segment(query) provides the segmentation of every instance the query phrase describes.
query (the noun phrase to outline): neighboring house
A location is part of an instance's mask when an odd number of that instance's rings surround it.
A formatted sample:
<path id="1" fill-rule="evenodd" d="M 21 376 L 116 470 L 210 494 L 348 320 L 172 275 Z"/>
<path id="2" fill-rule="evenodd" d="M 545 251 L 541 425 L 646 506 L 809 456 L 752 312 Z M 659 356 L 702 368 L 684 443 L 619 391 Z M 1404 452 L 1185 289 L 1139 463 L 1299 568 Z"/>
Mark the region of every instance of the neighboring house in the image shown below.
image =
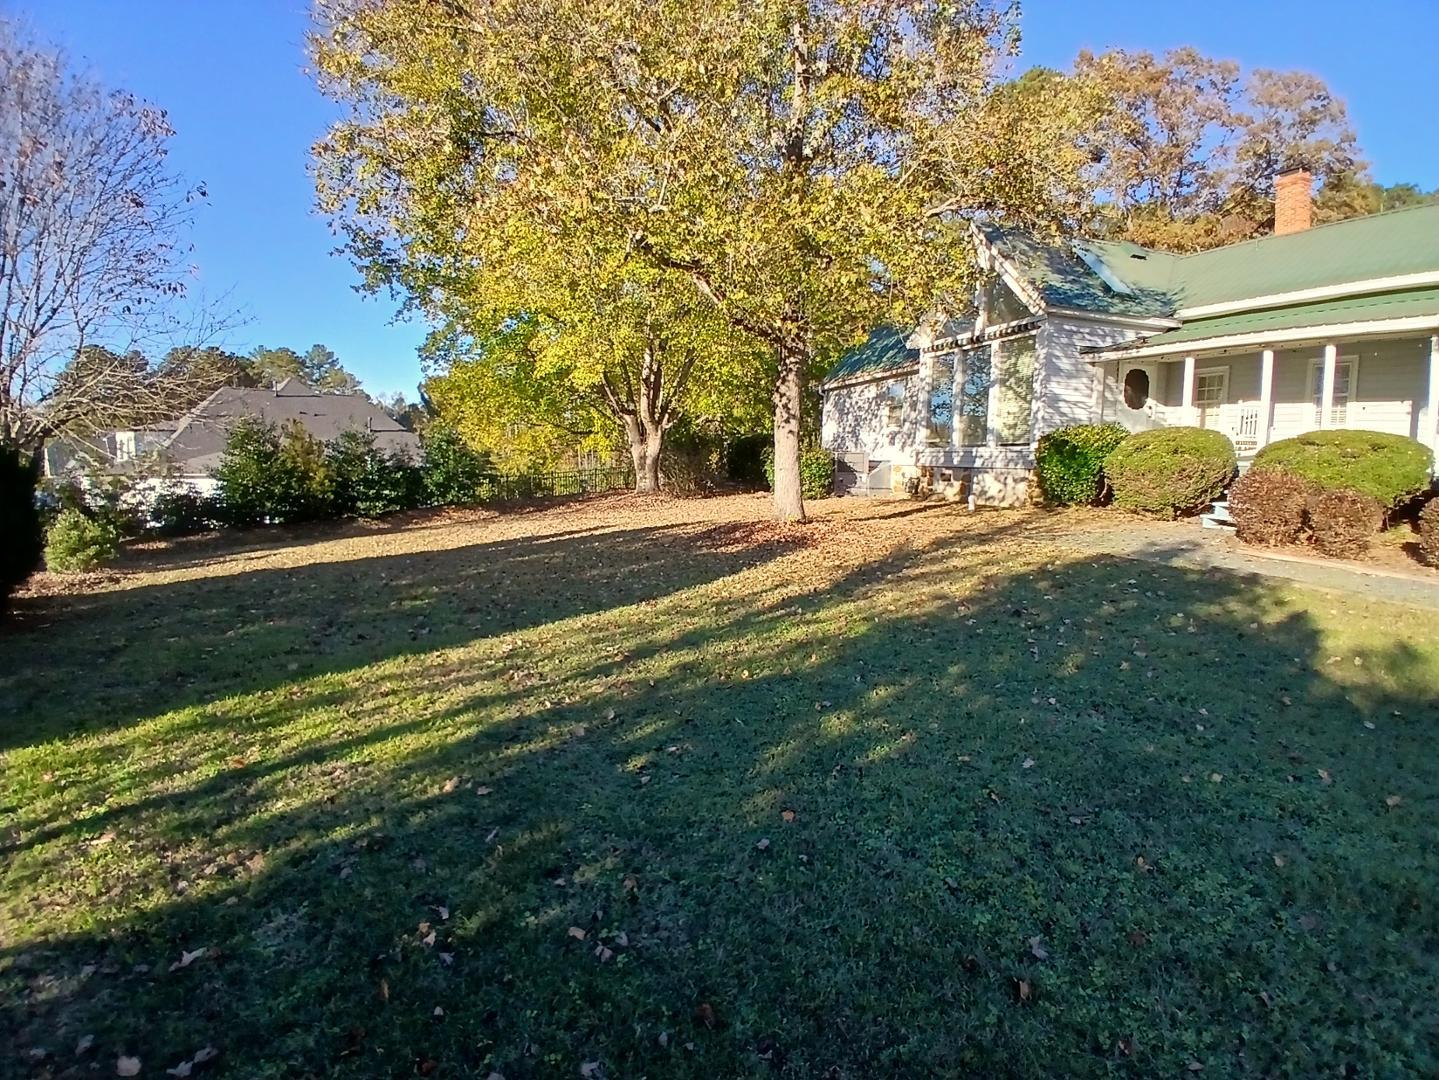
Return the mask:
<path id="1" fill-rule="evenodd" d="M 1421 206 L 1309 228 L 1311 177 L 1302 171 L 1277 178 L 1276 235 L 1190 255 L 1176 255 L 1122 242 L 1078 241 L 1062 246 L 993 224 L 977 224 L 972 231 L 984 279 L 971 317 L 903 333 L 883 327 L 840 361 L 823 382 L 822 442 L 839 456 L 843 487 L 974 495 L 979 502 L 1010 503 L 1025 500 L 1038 437 L 1065 424 L 1116 421 L 1133 430 L 1180 424 L 1224 431 L 1245 463 L 1266 443 L 1318 428 L 1353 428 L 1405 434 L 1439 450 L 1439 205 Z"/>
<path id="2" fill-rule="evenodd" d="M 297 379 L 288 379 L 271 388 L 221 387 L 178 421 L 109 433 L 80 449 L 73 443 L 58 443 L 46 452 L 46 470 L 51 476 L 73 471 L 141 474 L 157 470 L 171 482 L 180 481 L 203 493 L 214 488 L 213 473 L 224 453 L 230 429 L 242 418 L 254 418 L 282 428 L 296 422 L 317 440 L 328 441 L 349 430 L 373 433 L 377 448 L 419 460 L 420 439 L 361 393 L 320 393 Z"/>

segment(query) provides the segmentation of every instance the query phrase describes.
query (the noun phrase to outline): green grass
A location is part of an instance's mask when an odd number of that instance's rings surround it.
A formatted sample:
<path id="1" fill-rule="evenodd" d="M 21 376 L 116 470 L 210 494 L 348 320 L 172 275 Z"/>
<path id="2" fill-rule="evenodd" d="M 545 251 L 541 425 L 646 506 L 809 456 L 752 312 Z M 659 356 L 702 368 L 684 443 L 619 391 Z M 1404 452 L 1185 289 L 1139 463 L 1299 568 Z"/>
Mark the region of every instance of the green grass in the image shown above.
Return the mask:
<path id="1" fill-rule="evenodd" d="M 154 1076 L 213 1045 L 209 1076 L 577 1076 L 591 1062 L 604 1077 L 1060 1075 L 1201 1076 L 1432 1075 L 1439 1070 L 1438 634 L 1432 616 L 1331 595 L 1065 552 L 1023 536 L 1019 517 L 940 512 L 843 526 L 812 547 L 760 530 L 535 519 L 536 537 L 488 537 L 435 552 L 302 546 L 288 568 L 235 555 L 111 591 L 34 601 L 0 640 L 0 1075 L 110 1074 L 123 1053 Z"/>

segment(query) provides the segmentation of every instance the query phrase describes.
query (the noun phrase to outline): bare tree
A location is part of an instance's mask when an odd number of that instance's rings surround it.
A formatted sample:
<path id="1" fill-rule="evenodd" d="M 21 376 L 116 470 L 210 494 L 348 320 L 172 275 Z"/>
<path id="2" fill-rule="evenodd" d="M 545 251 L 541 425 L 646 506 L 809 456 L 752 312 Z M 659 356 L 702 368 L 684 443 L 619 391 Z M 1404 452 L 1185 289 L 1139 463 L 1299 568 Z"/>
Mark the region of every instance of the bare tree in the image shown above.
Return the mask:
<path id="1" fill-rule="evenodd" d="M 177 402 L 195 396 L 193 382 L 216 377 L 207 365 L 136 363 L 135 355 L 158 355 L 169 346 L 196 343 L 217 329 L 209 311 L 198 313 L 188 294 L 185 234 L 204 187 L 187 185 L 167 167 L 167 143 L 174 133 L 164 111 L 124 92 L 108 91 L 94 78 L 68 70 L 64 56 L 31 40 L 11 22 L 0 17 L 0 445 L 31 455 L 56 433 L 142 423 L 174 414 Z"/>

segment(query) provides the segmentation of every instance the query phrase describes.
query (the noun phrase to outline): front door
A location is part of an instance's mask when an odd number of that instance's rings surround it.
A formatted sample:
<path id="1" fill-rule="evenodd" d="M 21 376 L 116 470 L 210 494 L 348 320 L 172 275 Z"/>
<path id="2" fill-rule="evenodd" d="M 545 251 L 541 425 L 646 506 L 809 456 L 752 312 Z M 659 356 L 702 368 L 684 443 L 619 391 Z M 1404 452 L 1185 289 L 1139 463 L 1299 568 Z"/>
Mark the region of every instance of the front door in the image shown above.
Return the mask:
<path id="1" fill-rule="evenodd" d="M 1145 430 L 1160 425 L 1156 415 L 1160 409 L 1155 399 L 1159 392 L 1159 364 L 1150 362 L 1122 361 L 1119 366 L 1117 420 L 1132 431 Z"/>

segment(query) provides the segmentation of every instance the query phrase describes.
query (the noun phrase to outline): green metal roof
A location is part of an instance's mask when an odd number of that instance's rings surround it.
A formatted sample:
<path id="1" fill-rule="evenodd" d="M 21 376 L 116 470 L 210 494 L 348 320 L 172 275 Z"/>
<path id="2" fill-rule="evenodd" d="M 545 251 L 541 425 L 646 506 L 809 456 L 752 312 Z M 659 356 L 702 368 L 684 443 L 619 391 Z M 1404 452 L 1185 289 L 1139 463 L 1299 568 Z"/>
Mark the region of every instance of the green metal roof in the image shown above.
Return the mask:
<path id="1" fill-rule="evenodd" d="M 1115 269 L 1115 275 L 1133 289 L 1130 295 L 1115 291 L 1075 251 L 1073 245 L 1046 243 L 1019 229 L 988 222 L 977 225 L 981 233 L 1013 269 L 1038 292 L 1045 305 L 1106 314 L 1137 316 L 1168 316 L 1176 306 L 1166 289 L 1132 278 L 1123 265 Z M 1113 268 L 1113 260 L 1099 250 L 1099 246 L 1086 241 L 1082 244 L 1101 256 L 1106 265 Z"/>
<path id="2" fill-rule="evenodd" d="M 1169 345 L 1236 335 L 1380 320 L 1432 316 L 1439 327 L 1439 289 L 1431 287 L 1345 298 L 1337 300 L 1251 311 L 1209 318 L 1187 320 L 1180 328 L 1130 342 L 1116 348 L 1136 348 Z"/>
<path id="3" fill-rule="evenodd" d="M 905 345 L 908 333 L 891 326 L 880 326 L 873 330 L 864 343 L 844 353 L 826 376 L 824 382 L 829 383 L 862 375 L 879 375 L 889 371 L 896 371 L 917 365 L 920 352 Z"/>
<path id="4" fill-rule="evenodd" d="M 1282 236 L 1270 236 L 1187 255 L 1177 255 L 1124 242 L 1085 240 L 1078 243 L 1101 257 L 1108 270 L 1134 291 L 1130 297 L 1114 291 L 1074 253 L 1071 245 L 1046 244 L 1018 230 L 987 224 L 980 229 L 1019 273 L 1039 289 L 1047 304 L 1118 315 L 1170 315 L 1177 310 L 1379 278 L 1439 271 L 1439 204 L 1429 204 L 1341 221 Z"/>

